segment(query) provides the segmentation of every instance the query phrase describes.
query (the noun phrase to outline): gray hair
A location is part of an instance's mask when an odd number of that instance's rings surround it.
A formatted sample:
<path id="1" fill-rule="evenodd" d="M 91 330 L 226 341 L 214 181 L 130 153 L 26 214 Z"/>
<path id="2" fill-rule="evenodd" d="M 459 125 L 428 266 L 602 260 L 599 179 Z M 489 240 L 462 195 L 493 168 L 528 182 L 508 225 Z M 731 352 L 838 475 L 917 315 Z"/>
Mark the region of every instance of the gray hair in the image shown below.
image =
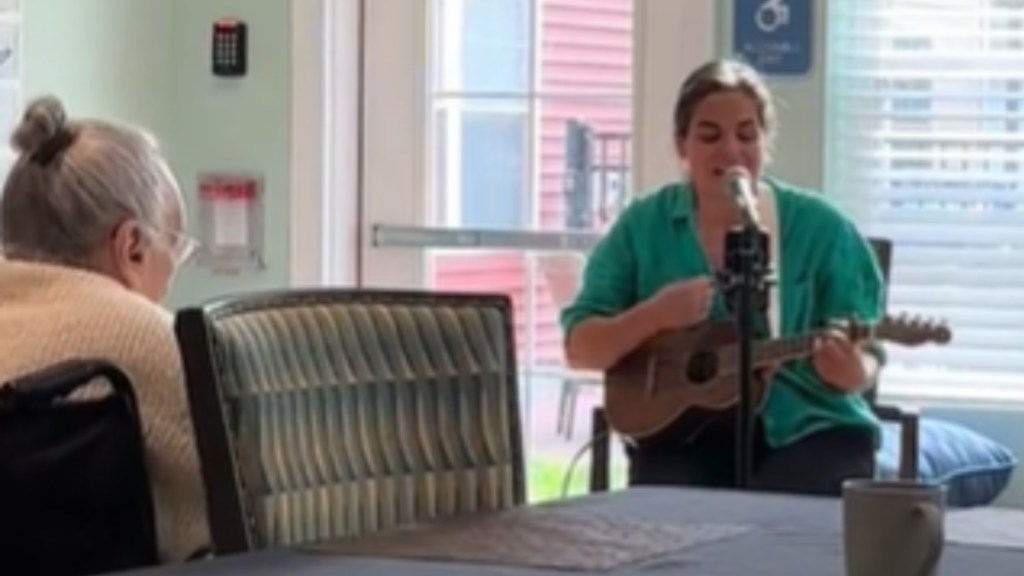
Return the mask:
<path id="1" fill-rule="evenodd" d="M 180 194 L 154 139 L 138 128 L 93 119 L 68 121 L 63 104 L 54 96 L 44 96 L 30 103 L 10 140 L 20 156 L 9 172 L 0 201 L 0 240 L 7 258 L 35 260 L 85 267 L 95 252 L 118 225 L 133 218 L 151 230 L 162 230 L 170 209 L 181 206 Z"/>

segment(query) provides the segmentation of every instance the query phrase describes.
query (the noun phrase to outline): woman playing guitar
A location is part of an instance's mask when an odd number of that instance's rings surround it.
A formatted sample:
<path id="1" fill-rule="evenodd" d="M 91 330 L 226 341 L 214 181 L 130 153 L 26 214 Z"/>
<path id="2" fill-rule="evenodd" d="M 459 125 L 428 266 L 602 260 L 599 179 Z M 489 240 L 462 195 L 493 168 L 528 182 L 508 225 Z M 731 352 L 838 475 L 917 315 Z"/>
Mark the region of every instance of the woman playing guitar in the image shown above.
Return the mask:
<path id="1" fill-rule="evenodd" d="M 773 133 L 774 109 L 769 91 L 755 70 L 733 61 L 712 61 L 693 72 L 683 85 L 674 111 L 675 147 L 686 177 L 636 200 L 624 211 L 589 257 L 579 295 L 562 313 L 568 363 L 574 368 L 606 371 L 660 331 L 691 328 L 730 317 L 726 301 L 715 287 L 715 274 L 724 268 L 726 233 L 741 221 L 735 202 L 725 191 L 727 173 L 742 168 L 758 186 L 758 199 L 773 195 L 775 228 L 772 232 L 781 264 L 773 291 L 778 291 L 777 329 L 784 335 L 826 326 L 833 320 L 854 317 L 864 322 L 878 319 L 882 312 L 883 280 L 869 245 L 849 219 L 820 194 L 762 175 Z M 873 476 L 878 424 L 861 393 L 879 366 L 877 355 L 837 333 L 822 339 L 810 359 L 782 363 L 772 374 L 770 387 L 755 427 L 752 485 L 759 489 L 802 493 L 839 494 L 844 478 Z M 735 483 L 734 422 L 723 419 L 695 433 L 682 433 L 671 426 L 628 447 L 631 484 L 678 484 L 727 487 Z M 771 330 L 769 318 L 759 319 L 759 336 Z"/>

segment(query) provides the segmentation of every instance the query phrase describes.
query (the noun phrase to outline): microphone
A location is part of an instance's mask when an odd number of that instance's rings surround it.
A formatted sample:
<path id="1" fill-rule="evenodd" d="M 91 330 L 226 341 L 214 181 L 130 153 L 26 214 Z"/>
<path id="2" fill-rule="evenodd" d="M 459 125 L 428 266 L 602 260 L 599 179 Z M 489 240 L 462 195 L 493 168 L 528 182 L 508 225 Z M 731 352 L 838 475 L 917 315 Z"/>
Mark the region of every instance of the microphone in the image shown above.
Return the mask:
<path id="1" fill-rule="evenodd" d="M 739 166 L 734 166 L 725 172 L 725 187 L 726 191 L 736 204 L 745 225 L 760 227 L 760 216 L 757 209 L 757 199 L 753 192 L 751 178 L 747 170 Z"/>

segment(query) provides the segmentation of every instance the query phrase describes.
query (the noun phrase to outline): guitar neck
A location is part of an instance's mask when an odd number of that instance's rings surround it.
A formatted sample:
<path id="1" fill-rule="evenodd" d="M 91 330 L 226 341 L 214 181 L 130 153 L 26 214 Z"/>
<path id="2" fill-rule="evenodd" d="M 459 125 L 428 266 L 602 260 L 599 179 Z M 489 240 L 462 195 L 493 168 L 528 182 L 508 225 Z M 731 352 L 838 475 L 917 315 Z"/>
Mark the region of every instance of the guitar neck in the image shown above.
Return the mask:
<path id="1" fill-rule="evenodd" d="M 755 346 L 753 355 L 755 364 L 759 366 L 807 357 L 813 353 L 815 340 L 827 334 L 827 330 L 821 329 L 797 335 L 758 342 Z"/>

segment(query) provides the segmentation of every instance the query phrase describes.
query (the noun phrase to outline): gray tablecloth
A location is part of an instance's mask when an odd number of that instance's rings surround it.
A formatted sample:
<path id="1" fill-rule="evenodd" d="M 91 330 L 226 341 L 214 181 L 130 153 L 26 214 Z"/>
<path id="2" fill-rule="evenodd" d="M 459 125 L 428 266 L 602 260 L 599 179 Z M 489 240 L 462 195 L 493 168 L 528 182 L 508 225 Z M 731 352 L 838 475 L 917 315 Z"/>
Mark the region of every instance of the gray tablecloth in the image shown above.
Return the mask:
<path id="1" fill-rule="evenodd" d="M 732 538 L 700 545 L 672 555 L 603 573 L 621 575 L 672 574 L 682 576 L 733 576 L 739 574 L 756 574 L 760 576 L 843 576 L 840 530 L 840 502 L 833 499 L 806 498 L 725 491 L 667 489 L 635 489 L 569 500 L 557 504 L 571 509 L 667 523 L 723 523 L 753 526 L 751 530 Z M 242 555 L 183 566 L 167 567 L 143 572 L 152 576 L 216 576 L 239 575 L 324 576 L 338 574 L 349 576 L 464 576 L 474 575 L 565 576 L 571 572 L 434 562 L 406 561 L 381 558 L 312 555 L 278 550 Z M 1024 552 L 946 544 L 942 573 L 949 575 L 1019 576 L 1024 565 Z"/>

